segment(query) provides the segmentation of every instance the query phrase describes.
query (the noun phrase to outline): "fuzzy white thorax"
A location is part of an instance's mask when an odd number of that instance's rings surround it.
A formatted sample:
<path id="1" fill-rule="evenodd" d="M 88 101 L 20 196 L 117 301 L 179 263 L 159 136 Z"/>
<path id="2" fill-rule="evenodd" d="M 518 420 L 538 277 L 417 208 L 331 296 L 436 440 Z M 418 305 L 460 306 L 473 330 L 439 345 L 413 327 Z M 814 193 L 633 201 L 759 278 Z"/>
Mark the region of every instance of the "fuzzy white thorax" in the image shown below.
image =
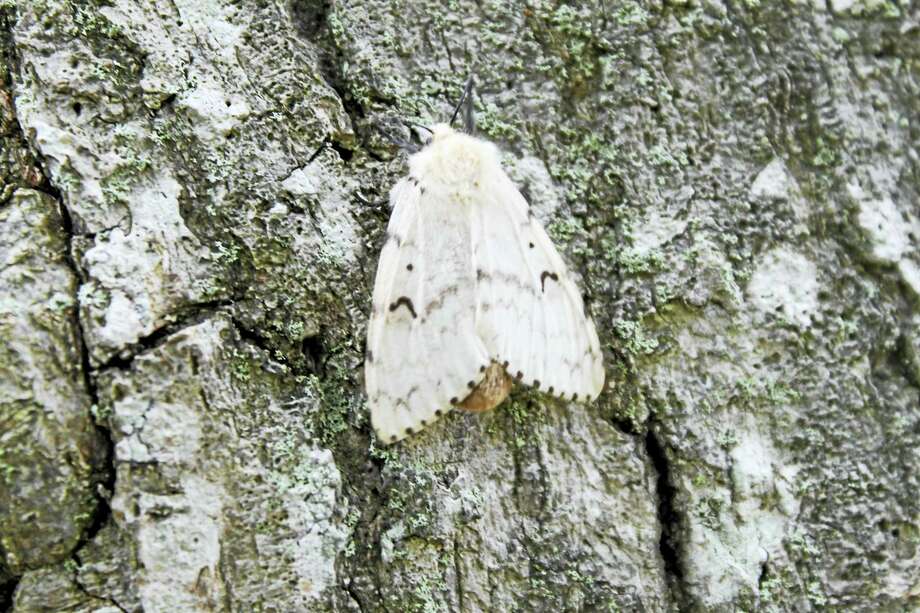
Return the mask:
<path id="1" fill-rule="evenodd" d="M 432 137 L 429 145 L 409 159 L 410 174 L 422 181 L 433 179 L 439 183 L 455 189 L 480 187 L 490 170 L 500 167 L 498 148 L 488 142 L 454 130 L 446 124 L 436 124 L 432 130 Z"/>

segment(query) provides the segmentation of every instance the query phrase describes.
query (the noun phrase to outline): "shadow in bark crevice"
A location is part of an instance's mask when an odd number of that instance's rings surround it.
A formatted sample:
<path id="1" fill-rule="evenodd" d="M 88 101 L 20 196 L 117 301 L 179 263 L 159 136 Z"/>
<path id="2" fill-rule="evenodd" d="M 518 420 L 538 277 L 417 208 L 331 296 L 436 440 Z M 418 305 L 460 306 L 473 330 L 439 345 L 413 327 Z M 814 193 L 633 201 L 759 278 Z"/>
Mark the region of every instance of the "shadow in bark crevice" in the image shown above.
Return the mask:
<path id="1" fill-rule="evenodd" d="M 676 490 L 672 482 L 671 471 L 667 451 L 655 431 L 653 423 L 649 423 L 645 437 L 645 449 L 657 473 L 656 490 L 658 501 L 658 515 L 661 531 L 659 546 L 667 582 L 673 598 L 679 607 L 682 601 L 684 572 L 681 562 L 681 546 L 678 536 L 679 515 L 675 504 Z"/>

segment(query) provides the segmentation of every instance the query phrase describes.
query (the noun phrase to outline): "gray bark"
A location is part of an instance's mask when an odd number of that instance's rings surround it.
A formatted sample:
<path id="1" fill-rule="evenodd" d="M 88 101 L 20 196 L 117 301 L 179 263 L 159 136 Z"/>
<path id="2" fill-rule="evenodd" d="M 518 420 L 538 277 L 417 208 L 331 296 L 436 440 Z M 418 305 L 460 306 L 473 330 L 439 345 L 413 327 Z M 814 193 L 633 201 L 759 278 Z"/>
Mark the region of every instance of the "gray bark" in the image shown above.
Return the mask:
<path id="1" fill-rule="evenodd" d="M 914 610 L 920 603 L 920 7 L 908 0 L 592 2 L 386 2 L 374 1 L 4 0 L 0 2 L 0 336 L 0 606 L 16 611 L 701 611 Z M 382 449 L 370 433 L 360 373 L 373 274 L 388 215 L 387 190 L 406 170 L 407 121 L 428 124 L 446 119 L 468 74 L 476 74 L 478 129 L 506 151 L 506 165 L 581 281 L 601 336 L 610 386 L 595 403 L 564 403 L 523 388 L 486 416 L 455 413 L 406 442 Z"/>

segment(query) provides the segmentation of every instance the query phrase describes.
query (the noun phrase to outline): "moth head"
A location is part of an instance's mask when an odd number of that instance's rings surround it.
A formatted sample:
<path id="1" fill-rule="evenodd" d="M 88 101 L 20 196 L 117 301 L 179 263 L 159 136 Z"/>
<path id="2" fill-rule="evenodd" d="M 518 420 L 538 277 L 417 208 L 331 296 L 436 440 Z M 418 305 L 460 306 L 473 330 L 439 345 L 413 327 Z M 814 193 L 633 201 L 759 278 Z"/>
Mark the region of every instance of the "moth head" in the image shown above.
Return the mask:
<path id="1" fill-rule="evenodd" d="M 430 145 L 446 139 L 456 134 L 456 133 L 448 124 L 442 123 L 434 125 L 431 131 L 432 135 L 430 141 Z"/>
<path id="2" fill-rule="evenodd" d="M 424 180 L 446 186 L 453 190 L 460 189 L 467 192 L 471 189 L 478 189 L 485 179 L 485 174 L 500 166 L 497 149 L 492 144 L 455 130 L 444 124 L 439 124 L 432 127 L 432 138 L 429 144 L 420 152 L 412 156 L 409 161 L 411 174 Z"/>
<path id="3" fill-rule="evenodd" d="M 414 175 L 425 179 L 431 183 L 437 183 L 448 187 L 453 191 L 460 190 L 464 192 L 477 188 L 484 180 L 484 172 L 499 164 L 492 145 L 451 129 L 446 126 L 434 126 L 431 143 L 410 159 L 410 167 Z"/>

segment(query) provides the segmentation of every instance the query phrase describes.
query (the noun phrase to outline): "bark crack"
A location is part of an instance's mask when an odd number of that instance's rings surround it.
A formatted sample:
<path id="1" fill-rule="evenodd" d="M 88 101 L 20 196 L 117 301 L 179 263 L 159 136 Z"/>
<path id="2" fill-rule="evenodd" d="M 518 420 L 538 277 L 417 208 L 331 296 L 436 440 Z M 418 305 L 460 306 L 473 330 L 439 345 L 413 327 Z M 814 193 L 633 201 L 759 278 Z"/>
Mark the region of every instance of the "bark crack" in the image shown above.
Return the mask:
<path id="1" fill-rule="evenodd" d="M 453 540 L 453 555 L 454 569 L 456 580 L 456 589 L 458 601 L 458 610 L 462 612 L 464 609 L 464 599 L 462 573 L 461 556 L 459 542 L 459 535 L 455 533 Z"/>
<path id="2" fill-rule="evenodd" d="M 74 226 L 70 213 L 63 201 L 60 191 L 51 182 L 50 177 L 41 159 L 41 153 L 33 146 L 34 164 L 41 174 L 39 183 L 30 187 L 53 198 L 57 205 L 61 221 L 61 229 L 65 237 L 64 261 L 76 280 L 74 295 L 75 308 L 72 315 L 72 328 L 76 347 L 80 354 L 80 369 L 84 389 L 91 403 L 91 412 L 97 407 L 99 401 L 97 387 L 91 371 L 89 350 L 85 340 L 86 336 L 80 317 L 79 292 L 83 282 L 84 276 L 73 255 Z M 108 500 L 114 490 L 115 475 L 114 464 L 114 445 L 110 430 L 90 415 L 102 446 L 98 458 L 93 461 L 92 483 L 94 487 L 93 495 L 96 499 L 96 506 L 89 521 L 71 555 L 75 556 L 86 544 L 94 538 L 109 519 L 111 512 Z M 0 605 L 12 607 L 12 594 L 20 578 L 16 577 L 13 582 L 0 588 Z M 12 120 L 19 134 L 25 134 L 14 108 Z M 11 56 L 14 48 L 11 40 L 7 40 L 11 54 L 10 63 L 15 64 L 16 57 Z M 3 23 L 5 35 L 10 36 L 8 23 Z"/>
<path id="3" fill-rule="evenodd" d="M 90 354 L 85 340 L 86 336 L 80 316 L 79 301 L 79 292 L 84 280 L 84 276 L 73 254 L 74 225 L 70 212 L 64 203 L 61 193 L 52 183 L 37 146 L 31 144 L 31 163 L 37 175 L 26 184 L 30 187 L 47 195 L 56 202 L 61 221 L 61 229 L 65 238 L 64 261 L 76 280 L 72 326 L 76 348 L 80 354 L 80 369 L 84 389 L 91 402 L 91 413 L 98 405 L 98 394 L 90 363 Z M 92 481 L 94 488 L 93 494 L 97 501 L 96 507 L 88 524 L 71 554 L 74 555 L 95 537 L 110 515 L 108 499 L 114 489 L 114 445 L 110 430 L 90 415 L 102 445 L 98 458 L 94 458 Z M 10 84 L 19 68 L 19 61 L 12 35 L 11 25 L 5 12 L 0 9 L 0 34 L 6 55 L 3 70 Z M 10 105 L 10 119 L 14 131 L 26 144 L 25 133 L 14 105 Z M 4 604 L 4 589 L 0 588 L 0 605 Z"/>
<path id="4" fill-rule="evenodd" d="M 15 51 L 12 30 L 13 9 L 0 7 L 0 151 L 12 150 L 16 147 L 20 147 L 24 153 L 29 151 L 28 145 L 16 112 L 12 94 L 12 76 L 17 69 L 19 61 Z M 5 165 L 0 165 L 0 206 L 5 205 L 18 187 L 29 187 L 35 189 L 46 180 L 34 163 L 33 156 L 26 153 L 16 161 L 19 161 L 8 169 Z M 4 562 L 6 555 L 5 549 L 0 544 L 0 611 L 7 612 L 13 609 L 15 592 L 21 580 L 21 575 L 14 575 Z"/>
<path id="5" fill-rule="evenodd" d="M 15 576 L 1 582 L 0 583 L 0 611 L 7 612 L 12 611 L 13 599 L 16 589 L 20 580 L 20 576 Z"/>
<path id="6" fill-rule="evenodd" d="M 83 565 L 76 551 L 71 557 L 71 560 L 77 565 L 73 568 L 72 575 L 73 584 L 80 593 L 93 600 L 108 603 L 124 613 L 129 613 L 127 609 L 123 607 L 113 598 L 94 593 L 79 579 L 79 568 Z"/>
<path id="7" fill-rule="evenodd" d="M 353 581 L 348 581 L 344 586 L 345 590 L 349 595 L 351 599 L 355 602 L 358 608 L 361 613 L 365 613 L 365 609 L 361 600 L 358 591 L 354 587 Z"/>
<path id="8" fill-rule="evenodd" d="M 85 390 L 92 404 L 91 413 L 99 407 L 99 396 L 90 361 L 90 353 L 86 340 L 86 333 L 80 315 L 80 289 L 83 283 L 84 276 L 73 254 L 74 227 L 70 213 L 63 201 L 60 193 L 51 183 L 43 164 L 42 171 L 45 175 L 48 194 L 54 198 L 58 205 L 66 240 L 65 261 L 77 280 L 74 299 L 76 306 L 73 313 L 73 326 L 77 347 L 80 353 L 80 366 Z M 90 521 L 73 552 L 75 556 L 88 542 L 94 538 L 110 518 L 111 512 L 109 501 L 114 491 L 116 475 L 114 462 L 115 456 L 115 447 L 110 428 L 91 415 L 94 426 L 103 444 L 102 455 L 95 480 L 96 484 L 94 495 L 98 503 Z"/>
<path id="9" fill-rule="evenodd" d="M 679 516 L 675 502 L 676 489 L 672 482 L 668 457 L 664 447 L 654 429 L 653 424 L 649 423 L 645 438 L 645 446 L 646 452 L 657 474 L 656 483 L 656 490 L 658 502 L 658 518 L 661 531 L 659 547 L 668 588 L 679 609 L 684 610 L 683 586 L 684 570 L 681 561 L 681 544 L 679 540 L 678 529 Z"/>
<path id="10" fill-rule="evenodd" d="M 75 345 L 80 357 L 80 372 L 84 390 L 91 403 L 90 416 L 102 446 L 93 462 L 93 474 L 91 478 L 96 505 L 88 523 L 70 555 L 70 559 L 80 564 L 79 553 L 99 532 L 112 516 L 109 501 L 115 488 L 115 447 L 110 430 L 92 415 L 99 404 L 99 395 L 90 360 L 90 352 L 86 342 L 86 333 L 80 315 L 80 290 L 86 278 L 74 256 L 73 240 L 75 235 L 73 220 L 59 190 L 54 186 L 41 158 L 41 152 L 33 145 L 33 163 L 41 175 L 31 187 L 53 199 L 57 205 L 64 237 L 64 261 L 76 281 L 72 327 Z M 21 577 L 13 577 L 0 586 L 0 611 L 12 610 L 14 593 Z M 80 582 L 75 569 L 74 574 L 74 584 L 79 591 L 90 597 L 109 602 L 122 611 L 126 611 L 113 600 L 93 594 Z M 25 134 L 14 107 L 12 121 L 19 134 Z M 12 55 L 14 48 L 11 40 L 7 40 L 8 47 Z M 4 22 L 4 33 L 9 36 L 8 24 Z M 16 58 L 11 55 L 10 59 L 13 64 Z"/>
<path id="11" fill-rule="evenodd" d="M 758 578 L 758 594 L 762 594 L 765 587 L 765 583 L 769 580 L 769 556 L 761 564 L 760 572 Z"/>
<path id="12" fill-rule="evenodd" d="M 291 14 L 298 28 L 298 34 L 316 48 L 319 53 L 319 75 L 325 83 L 338 97 L 353 126 L 358 126 L 366 114 L 361 101 L 352 95 L 348 80 L 341 67 L 344 62 L 342 46 L 329 25 L 329 14 L 336 9 L 330 0 L 324 0 L 319 2 L 310 2 L 296 1 L 291 3 Z M 346 157 L 350 158 L 351 150 L 330 139 L 332 147 L 341 147 L 350 153 L 343 155 L 343 161 L 347 161 Z"/>
<path id="13" fill-rule="evenodd" d="M 234 303 L 234 298 L 197 303 L 182 307 L 178 311 L 182 315 L 176 320 L 163 325 L 132 343 L 130 349 L 125 349 L 113 356 L 96 368 L 96 372 L 101 372 L 113 368 L 125 370 L 131 367 L 134 359 L 166 342 L 168 338 L 188 327 L 200 323 L 213 315 L 222 308 L 230 306 Z"/>

